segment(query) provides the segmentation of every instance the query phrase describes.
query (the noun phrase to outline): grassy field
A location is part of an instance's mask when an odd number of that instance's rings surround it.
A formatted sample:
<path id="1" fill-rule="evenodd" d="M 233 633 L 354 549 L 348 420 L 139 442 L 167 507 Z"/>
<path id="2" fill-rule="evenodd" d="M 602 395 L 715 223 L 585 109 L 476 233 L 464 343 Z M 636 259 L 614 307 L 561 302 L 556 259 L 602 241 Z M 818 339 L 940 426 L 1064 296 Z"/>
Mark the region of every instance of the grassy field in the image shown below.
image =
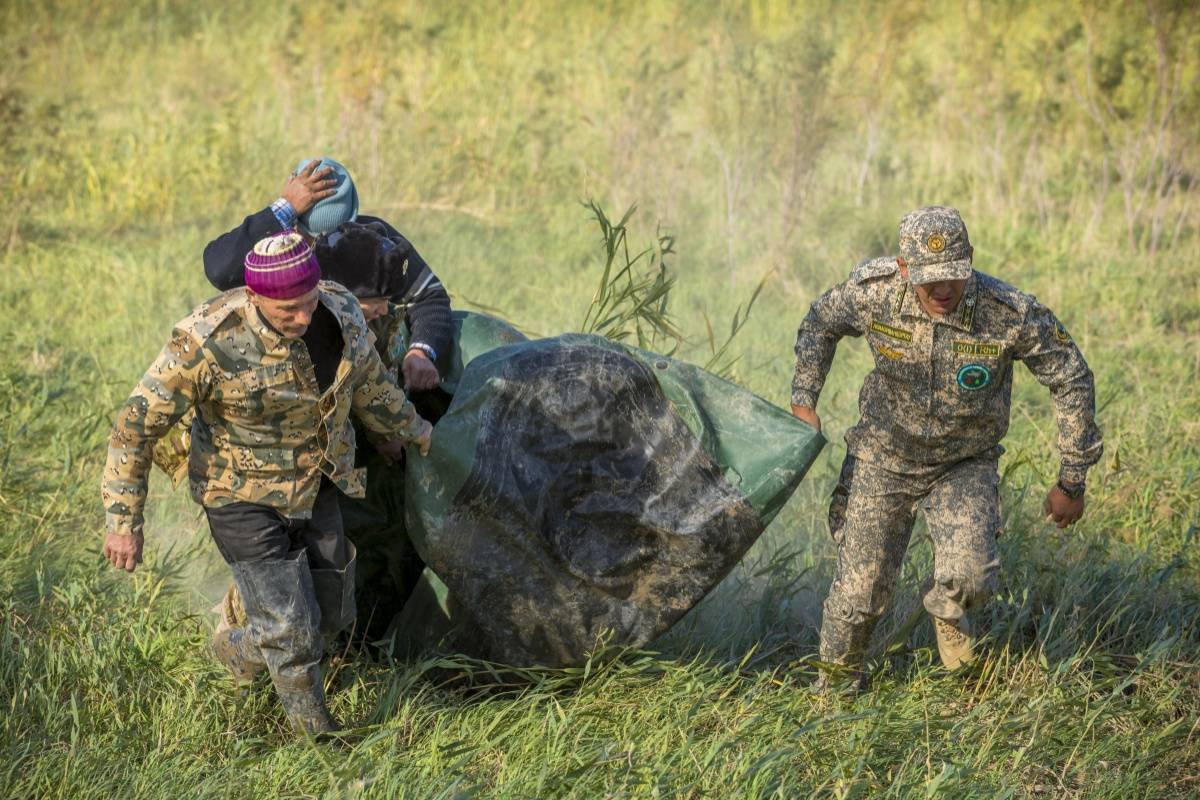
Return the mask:
<path id="1" fill-rule="evenodd" d="M 1191 797 L 1200 796 L 1200 399 L 1200 12 L 1186 3 L 532 2 L 509 4 L 131 0 L 122 3 L 9 1 L 0 6 L 0 149 L 6 182 L 0 213 L 0 797 L 52 797 Z M 343 160 L 357 178 L 363 211 L 384 217 L 408 234 L 463 307 L 492 308 L 535 335 L 579 329 L 603 263 L 589 197 L 617 216 L 635 202 L 631 243 L 674 236 L 672 312 L 686 339 L 678 354 L 699 363 L 760 281 L 766 286 L 732 347 L 734 379 L 781 406 L 787 403 L 795 328 L 813 298 L 863 258 L 892 252 L 899 215 L 927 203 L 956 205 L 970 227 L 977 267 L 1036 294 L 1062 317 L 1094 368 L 1107 453 L 1090 478 L 1086 518 L 1065 534 L 1040 519 L 1041 500 L 1056 470 L 1050 397 L 1019 367 L 1004 472 L 1003 587 L 979 620 L 987 633 L 982 668 L 967 677 L 939 671 L 927 622 L 898 638 L 931 555 L 919 524 L 893 611 L 881 629 L 875 690 L 855 700 L 809 696 L 819 612 L 835 557 L 823 517 L 869 355 L 861 342 L 845 341 L 819 407 L 832 445 L 743 565 L 655 648 L 489 693 L 450 691 L 425 678 L 433 663 L 388 663 L 364 653 L 342 653 L 331 670 L 334 713 L 364 730 L 356 744 L 342 750 L 293 742 L 267 686 L 240 705 L 206 650 L 211 599 L 225 579 L 197 508 L 156 478 L 151 491 L 147 564 L 130 578 L 103 564 L 99 472 L 111 419 L 177 319 L 210 294 L 199 258 L 205 242 L 273 199 L 296 160 L 321 153 Z"/>

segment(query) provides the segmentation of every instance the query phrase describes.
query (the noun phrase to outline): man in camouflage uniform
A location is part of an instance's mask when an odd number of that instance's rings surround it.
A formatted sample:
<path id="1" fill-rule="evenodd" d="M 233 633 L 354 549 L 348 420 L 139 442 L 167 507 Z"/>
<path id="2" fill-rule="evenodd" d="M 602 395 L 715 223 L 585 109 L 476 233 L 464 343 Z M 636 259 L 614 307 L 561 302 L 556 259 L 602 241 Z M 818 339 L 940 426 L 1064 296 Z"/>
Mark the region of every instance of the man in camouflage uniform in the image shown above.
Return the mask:
<path id="1" fill-rule="evenodd" d="M 1009 422 L 1013 361 L 1022 361 L 1052 394 L 1058 424 L 1061 467 L 1044 505 L 1046 513 L 1062 529 L 1082 516 L 1086 472 L 1102 454 L 1101 434 L 1096 425 L 1093 376 L 1075 343 L 1052 313 L 1035 298 L 972 268 L 973 252 L 964 223 L 955 209 L 933 206 L 909 213 L 900 222 L 900 257 L 877 258 L 858 265 L 848 279 L 816 300 L 798 330 L 791 404 L 794 415 L 820 428 L 816 405 L 840 338 L 865 335 L 874 355 L 875 368 L 865 379 L 859 399 L 861 419 L 846 435 L 848 450 L 830 507 L 829 526 L 838 547 L 837 573 L 825 603 L 820 646 L 822 662 L 847 666 L 847 672 L 863 684 L 862 657 L 877 620 L 887 608 L 910 537 L 917 505 L 924 512 L 934 547 L 934 571 L 922 602 L 933 619 L 941 658 L 950 669 L 972 660 L 972 639 L 966 613 L 995 592 L 999 565 L 996 540 L 1000 525 L 997 461 Z"/>
<path id="2" fill-rule="evenodd" d="M 324 279 L 335 281 L 356 297 L 368 325 L 368 338 L 374 344 L 384 367 L 407 391 L 412 370 L 404 367 L 415 363 L 410 344 L 416 330 L 437 343 L 447 358 L 453 355 L 453 346 L 443 346 L 442 337 L 428 337 L 429 331 L 437 329 L 435 308 L 424 308 L 425 314 L 415 322 L 409 312 L 409 299 L 421 287 L 440 284 L 402 236 L 389 234 L 389 228 L 378 220 L 367 222 L 344 222 L 312 243 Z M 400 612 L 426 566 L 408 537 L 404 520 L 404 466 L 379 453 L 368 442 L 358 447 L 355 464 L 366 472 L 367 494 L 362 499 L 339 495 L 339 505 L 346 534 L 354 543 L 357 555 L 355 568 L 358 621 L 355 632 L 369 642 L 384 639 L 393 618 Z M 244 624 L 242 601 L 236 584 L 231 585 L 217 611 L 220 615 L 217 632 Z M 451 397 L 437 389 L 422 391 L 408 393 L 422 415 L 435 422 L 445 410 Z"/>
<path id="3" fill-rule="evenodd" d="M 132 571 L 141 560 L 146 489 L 155 445 L 189 411 L 194 412 L 187 474 L 193 499 L 205 508 L 215 542 L 231 568 L 244 600 L 249 627 L 227 630 L 213 642 L 218 654 L 241 682 L 267 667 L 293 727 L 310 733 L 335 729 L 325 703 L 320 670 L 322 635 L 331 635 L 354 620 L 353 547 L 344 536 L 335 492 L 363 496 L 362 471 L 354 468 L 355 439 L 351 411 L 386 453 L 398 454 L 407 441 L 427 452 L 431 430 L 382 366 L 356 299 L 337 284 L 323 282 L 310 246 L 296 232 L 264 238 L 246 257 L 246 287 L 231 290 L 205 303 L 175 327 L 171 339 L 120 412 L 112 432 L 101 490 L 108 521 L 104 553 L 114 566 Z"/>

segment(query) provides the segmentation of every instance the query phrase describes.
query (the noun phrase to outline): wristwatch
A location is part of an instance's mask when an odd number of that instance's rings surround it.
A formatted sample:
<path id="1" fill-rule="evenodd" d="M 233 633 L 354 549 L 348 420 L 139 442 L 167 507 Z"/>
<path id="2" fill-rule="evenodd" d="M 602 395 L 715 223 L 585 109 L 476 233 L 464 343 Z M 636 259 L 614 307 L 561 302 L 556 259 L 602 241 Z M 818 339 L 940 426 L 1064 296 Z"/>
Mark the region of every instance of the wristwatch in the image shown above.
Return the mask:
<path id="1" fill-rule="evenodd" d="M 1071 484 L 1067 484 L 1061 481 L 1057 481 L 1057 486 L 1063 494 L 1072 499 L 1077 499 L 1084 495 L 1086 487 L 1086 483 Z"/>

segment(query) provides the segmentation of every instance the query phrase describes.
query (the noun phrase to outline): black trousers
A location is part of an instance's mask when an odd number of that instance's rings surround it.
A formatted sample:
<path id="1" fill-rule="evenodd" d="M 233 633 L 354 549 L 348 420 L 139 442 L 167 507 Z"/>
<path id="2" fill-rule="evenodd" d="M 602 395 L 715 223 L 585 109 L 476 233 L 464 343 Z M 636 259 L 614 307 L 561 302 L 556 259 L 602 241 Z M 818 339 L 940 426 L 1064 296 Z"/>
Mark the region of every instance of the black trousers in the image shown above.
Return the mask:
<path id="1" fill-rule="evenodd" d="M 227 563 L 284 559 L 292 552 L 305 548 L 310 569 L 343 569 L 349 560 L 336 486 L 324 478 L 313 507 L 311 519 L 289 519 L 270 507 L 247 502 L 237 502 L 218 508 L 203 507 L 209 522 L 211 534 L 221 555 Z"/>

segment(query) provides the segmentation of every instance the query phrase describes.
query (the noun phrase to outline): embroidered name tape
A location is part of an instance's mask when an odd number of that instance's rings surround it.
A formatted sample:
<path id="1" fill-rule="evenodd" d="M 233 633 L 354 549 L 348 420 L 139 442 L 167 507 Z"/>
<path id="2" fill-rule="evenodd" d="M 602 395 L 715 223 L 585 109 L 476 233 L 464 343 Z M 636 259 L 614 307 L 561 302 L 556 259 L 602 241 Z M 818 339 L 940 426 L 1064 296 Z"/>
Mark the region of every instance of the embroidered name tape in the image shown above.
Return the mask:
<path id="1" fill-rule="evenodd" d="M 952 343 L 952 351 L 957 354 L 965 355 L 991 357 L 998 357 L 1001 353 L 1001 347 L 999 344 L 954 340 Z"/>
<path id="2" fill-rule="evenodd" d="M 893 327 L 877 321 L 872 321 L 870 328 L 873 331 L 882 334 L 896 340 L 906 342 L 911 342 L 913 337 L 911 332 L 909 331 Z"/>

